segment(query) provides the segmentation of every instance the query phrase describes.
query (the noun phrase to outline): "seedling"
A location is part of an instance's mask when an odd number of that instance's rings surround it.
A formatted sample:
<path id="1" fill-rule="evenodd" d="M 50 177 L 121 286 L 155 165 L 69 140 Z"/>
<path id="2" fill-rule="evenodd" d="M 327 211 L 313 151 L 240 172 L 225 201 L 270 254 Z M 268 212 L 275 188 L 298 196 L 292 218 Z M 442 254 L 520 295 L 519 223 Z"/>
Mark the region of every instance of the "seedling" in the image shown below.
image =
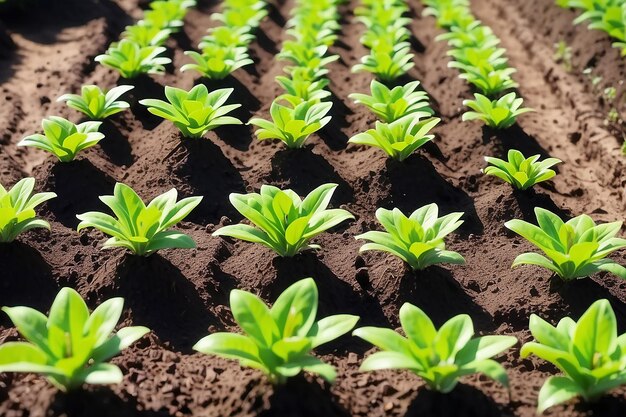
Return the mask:
<path id="1" fill-rule="evenodd" d="M 457 67 L 463 72 L 458 76 L 478 88 L 485 96 L 494 96 L 506 90 L 518 87 L 518 84 L 510 77 L 517 69 L 509 68 L 497 69 L 487 63 L 477 66 L 468 65 L 452 61 L 449 64 L 450 67 Z"/>
<path id="2" fill-rule="evenodd" d="M 133 189 L 123 183 L 116 183 L 113 196 L 101 196 L 100 200 L 110 208 L 117 218 L 101 212 L 89 212 L 76 216 L 81 221 L 78 226 L 78 231 L 89 227 L 93 227 L 110 236 L 104 244 L 103 249 L 119 247 L 126 248 L 136 255 L 147 256 L 161 249 L 174 248 L 188 249 L 197 247 L 191 237 L 175 230 L 168 230 L 173 226 L 183 220 L 201 201 L 203 197 L 193 197 L 185 198 L 177 202 L 177 190 L 173 189 L 156 197 L 146 206 Z"/>
<path id="3" fill-rule="evenodd" d="M 246 51 L 246 47 L 223 47 L 216 44 L 205 44 L 202 54 L 194 51 L 186 51 L 185 55 L 189 56 L 195 63 L 186 64 L 181 67 L 182 72 L 190 70 L 198 72 L 203 76 L 212 80 L 222 80 L 236 70 L 242 67 L 253 63 Z"/>
<path id="4" fill-rule="evenodd" d="M 430 117 L 430 113 L 424 112 L 415 112 L 391 123 L 376 122 L 375 129 L 371 129 L 363 133 L 358 134 L 350 138 L 348 142 L 357 144 L 376 147 L 381 149 L 390 157 L 399 161 L 402 161 L 409 157 L 413 152 L 434 139 L 434 135 L 428 134 L 433 127 L 439 123 L 440 119 Z M 429 117 L 423 121 L 419 119 L 424 116 Z"/>
<path id="5" fill-rule="evenodd" d="M 405 42 L 401 42 L 390 51 L 385 48 L 378 47 L 362 58 L 361 63 L 353 66 L 352 72 L 369 72 L 373 74 L 382 81 L 387 82 L 393 81 L 408 72 L 414 65 L 413 59 L 414 55 L 410 53 L 410 46 Z"/>
<path id="6" fill-rule="evenodd" d="M 612 252 L 626 247 L 626 240 L 615 237 L 621 228 L 621 221 L 596 225 L 589 215 L 582 214 L 564 223 L 556 214 L 536 206 L 535 212 L 539 226 L 517 219 L 504 223 L 506 227 L 523 237 L 543 251 L 547 257 L 532 252 L 520 254 L 514 261 L 512 267 L 524 264 L 538 265 L 551 271 L 566 281 L 589 276 L 597 272 L 604 271 L 612 273 L 626 280 L 626 268 L 607 258 Z"/>
<path id="7" fill-rule="evenodd" d="M 25 178 L 17 182 L 8 192 L 0 183 L 0 242 L 5 243 L 14 241 L 18 235 L 32 229 L 41 228 L 50 229 L 50 224 L 46 221 L 36 217 L 35 208 L 44 202 L 56 197 L 55 193 L 49 192 L 33 194 L 35 183 L 35 178 Z"/>
<path id="8" fill-rule="evenodd" d="M 557 367 L 565 375 L 548 377 L 539 393 L 537 413 L 542 413 L 549 408 L 580 396 L 586 401 L 592 402 L 611 390 L 626 383 L 626 333 L 618 336 L 616 316 L 608 300 L 602 299 L 593 303 L 580 318 L 577 323 L 569 317 L 561 319 L 556 328 L 533 313 L 530 318 L 530 330 L 536 341 L 525 343 L 520 351 L 523 359 L 533 354 Z"/>
<path id="9" fill-rule="evenodd" d="M 364 105 L 385 123 L 390 123 L 402 118 L 410 114 L 414 114 L 414 117 L 423 117 L 434 114 L 433 110 L 429 107 L 428 96 L 425 91 L 417 90 L 420 84 L 419 81 L 410 82 L 404 86 L 400 86 L 390 89 L 380 82 L 373 80 L 370 85 L 371 95 L 354 93 L 348 96 L 356 103 Z"/>
<path id="10" fill-rule="evenodd" d="M 160 56 L 166 49 L 160 46 L 143 46 L 128 39 L 124 39 L 119 42 L 112 44 L 105 54 L 98 55 L 94 60 L 105 66 L 113 69 L 119 72 L 122 77 L 127 79 L 134 78 L 142 74 L 162 74 L 166 71 L 164 66 L 171 63 L 171 59 Z"/>
<path id="11" fill-rule="evenodd" d="M 295 107 L 303 102 L 313 102 L 318 103 L 327 98 L 332 94 L 324 88 L 329 84 L 329 80 L 325 79 L 321 79 L 316 81 L 312 81 L 307 79 L 290 78 L 283 76 L 277 76 L 276 80 L 286 92 L 285 94 L 279 96 L 277 100 L 283 99 L 294 107 Z"/>
<path id="12" fill-rule="evenodd" d="M 501 353 L 517 343 L 517 339 L 512 336 L 485 336 L 473 338 L 474 329 L 471 317 L 465 314 L 455 316 L 436 329 L 430 318 L 419 308 L 409 303 L 404 303 L 400 310 L 400 321 L 406 337 L 388 328 L 366 327 L 356 329 L 353 334 L 380 348 L 382 350 L 369 356 L 363 361 L 360 370 L 371 371 L 385 369 L 404 369 L 409 370 L 422 378 L 430 389 L 444 393 L 452 391 L 462 376 L 480 373 L 508 387 L 508 377 L 502 365 L 491 358 Z"/>
<path id="13" fill-rule="evenodd" d="M 548 180 L 555 176 L 556 172 L 550 168 L 562 162 L 562 161 L 556 158 L 547 158 L 539 162 L 540 155 L 535 155 L 527 158 L 518 150 L 512 149 L 508 151 L 508 161 L 493 157 L 485 157 L 485 161 L 490 165 L 482 171 L 487 175 L 492 175 L 501 179 L 510 184 L 515 188 L 521 190 L 525 190 L 540 182 Z"/>
<path id="14" fill-rule="evenodd" d="M 234 193 L 230 195 L 230 203 L 254 225 L 241 224 L 225 226 L 214 232 L 212 236 L 226 236 L 254 243 L 259 243 L 273 250 L 282 257 L 290 257 L 308 249 L 320 249 L 319 245 L 310 244 L 311 239 L 347 220 L 355 218 L 347 211 L 342 209 L 326 209 L 338 184 L 324 184 L 314 190 L 303 200 L 291 189 L 281 190 L 275 186 L 263 185 L 259 193 L 241 194 Z"/>
<path id="15" fill-rule="evenodd" d="M 480 120 L 488 126 L 497 129 L 505 129 L 511 127 L 516 121 L 518 116 L 525 113 L 535 111 L 530 108 L 521 108 L 523 101 L 522 97 L 517 97 L 514 91 L 495 100 L 491 100 L 482 94 L 474 93 L 475 100 L 464 100 L 462 104 L 473 110 L 465 112 L 462 117 L 462 121 Z"/>
<path id="16" fill-rule="evenodd" d="M 221 332 L 210 334 L 199 341 L 193 348 L 197 351 L 239 361 L 241 365 L 257 369 L 265 373 L 273 384 L 284 384 L 287 379 L 305 371 L 317 374 L 331 383 L 335 380 L 336 372 L 334 368 L 311 354 L 311 350 L 321 345 L 332 341 L 353 329 L 360 317 L 345 314 L 335 315 L 316 321 L 318 302 L 318 292 L 315 282 L 312 278 L 306 278 L 291 285 L 279 296 L 270 309 L 260 298 L 252 293 L 235 289 L 230 292 L 230 307 L 235 320 L 243 330 L 244 334 Z"/>
<path id="17" fill-rule="evenodd" d="M 259 127 L 255 132 L 258 140 L 279 139 L 289 148 L 301 148 L 304 144 L 310 135 L 318 131 L 322 128 L 330 121 L 331 117 L 327 115 L 333 104 L 329 102 L 318 103 L 312 102 L 304 102 L 299 104 L 293 108 L 282 105 L 275 100 L 270 107 L 271 122 L 260 118 L 253 118 L 247 123 Z"/>
<path id="18" fill-rule="evenodd" d="M 95 146 L 98 142 L 104 138 L 104 134 L 97 132 L 102 122 L 85 122 L 77 125 L 61 117 L 53 116 L 42 121 L 42 127 L 44 134 L 36 134 L 28 136 L 18 143 L 18 146 L 30 146 L 50 152 L 54 155 L 62 162 L 69 162 L 75 159 L 76 155 L 83 150 Z"/>
<path id="19" fill-rule="evenodd" d="M 251 28 L 247 26 L 239 27 L 234 27 L 220 26 L 209 30 L 209 35 L 203 38 L 199 45 L 200 49 L 210 48 L 213 44 L 226 48 L 239 47 L 246 47 L 256 38 L 250 32 Z"/>
<path id="20" fill-rule="evenodd" d="M 150 9 L 144 13 L 144 21 L 149 23 L 149 25 L 157 26 L 165 29 L 176 30 L 184 25 L 183 20 L 187 13 L 187 9 L 196 6 L 196 0 L 155 0 L 150 3 Z"/>
<path id="21" fill-rule="evenodd" d="M 138 44 L 140 47 L 157 46 L 162 46 L 167 40 L 173 32 L 171 29 L 164 29 L 160 26 L 155 26 L 143 24 L 138 24 L 131 26 L 127 26 L 125 31 L 122 34 L 122 38 L 127 39 Z"/>
<path id="22" fill-rule="evenodd" d="M 414 270 L 422 270 L 432 265 L 441 263 L 462 264 L 466 262 L 460 254 L 446 249 L 444 238 L 459 227 L 464 222 L 460 219 L 464 213 L 458 212 L 438 217 L 439 210 L 437 204 L 433 203 L 415 210 L 408 218 L 397 208 L 390 210 L 379 208 L 376 212 L 376 217 L 387 232 L 369 231 L 354 238 L 371 241 L 360 248 L 360 252 L 375 250 L 390 253 L 398 257 L 408 264 Z"/>
<path id="23" fill-rule="evenodd" d="M 167 86 L 165 88 L 165 95 L 169 102 L 156 99 L 144 99 L 139 103 L 147 107 L 149 112 L 172 122 L 186 138 L 199 138 L 204 136 L 207 132 L 220 126 L 241 124 L 240 120 L 226 115 L 241 106 L 240 104 L 224 105 L 234 89 L 220 89 L 209 93 L 206 86 L 199 84 L 189 91 Z"/>
<path id="24" fill-rule="evenodd" d="M 66 287 L 61 289 L 54 300 L 48 317 L 36 310 L 24 306 L 2 307 L 26 342 L 8 342 L 0 345 L 0 372 L 38 373 L 46 376 L 51 383 L 63 391 L 68 391 L 80 388 L 84 384 L 119 384 L 124 376 L 118 366 L 106 362 L 149 332 L 148 328 L 140 326 L 122 328 L 118 331 L 114 332 L 123 310 L 123 298 L 115 298 L 105 301 L 90 314 L 87 306 L 81 297 L 75 290 Z"/>
<path id="25" fill-rule="evenodd" d="M 81 91 L 81 95 L 71 94 L 65 94 L 58 98 L 58 102 L 66 101 L 67 106 L 83 113 L 92 120 L 101 120 L 123 111 L 131 106 L 128 103 L 117 99 L 135 87 L 123 85 L 115 87 L 105 93 L 97 85 L 83 85 Z"/>
<path id="26" fill-rule="evenodd" d="M 253 5 L 247 4 L 241 4 L 233 3 L 221 13 L 214 13 L 211 17 L 215 20 L 222 22 L 226 27 L 239 27 L 248 26 L 252 28 L 257 28 L 268 13 L 265 7 L 265 1 L 256 1 Z"/>
<path id="27" fill-rule="evenodd" d="M 566 72 L 572 72 L 573 68 L 572 61 L 572 49 L 563 39 L 554 45 L 555 50 L 554 57 L 555 61 L 562 64 Z"/>

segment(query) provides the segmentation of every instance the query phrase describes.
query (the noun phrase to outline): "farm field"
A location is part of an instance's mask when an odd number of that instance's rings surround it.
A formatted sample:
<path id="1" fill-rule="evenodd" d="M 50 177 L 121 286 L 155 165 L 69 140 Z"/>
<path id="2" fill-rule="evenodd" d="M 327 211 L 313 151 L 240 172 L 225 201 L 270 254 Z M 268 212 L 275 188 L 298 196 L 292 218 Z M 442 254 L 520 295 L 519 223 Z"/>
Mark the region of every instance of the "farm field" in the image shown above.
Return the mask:
<path id="1" fill-rule="evenodd" d="M 622 153 L 623 125 L 605 121 L 612 105 L 600 91 L 614 85 L 617 97 L 624 96 L 625 62 L 606 34 L 572 23 L 579 13 L 557 6 L 553 0 L 472 0 L 471 11 L 501 39 L 526 107 L 534 108 L 509 129 L 493 130 L 475 121 L 462 121 L 463 103 L 475 91 L 449 66 L 448 45 L 434 38 L 443 32 L 418 0 L 408 0 L 414 66 L 396 85 L 419 79 L 440 122 L 433 130 L 435 138 L 402 162 L 387 157 L 380 149 L 348 143 L 348 139 L 375 126 L 376 116 L 347 96 L 369 92 L 372 73 L 349 71 L 369 50 L 359 41 L 366 28 L 354 16 L 359 0 L 341 3 L 338 39 L 329 49 L 340 58 L 327 65 L 332 119 L 299 149 L 289 149 L 280 141 L 257 141 L 249 118 L 268 118 L 272 101 L 284 92 L 275 79 L 287 64 L 275 58 L 288 36 L 285 28 L 294 0 L 272 1 L 248 49 L 253 62 L 223 80 L 208 80 L 179 67 L 192 61 L 183 51 L 195 50 L 220 8 L 219 1 L 201 0 L 187 12 L 182 29 L 167 40 L 165 55 L 173 59 L 164 74 L 125 80 L 116 72 L 94 62 L 123 31 L 141 17 L 148 2 L 133 0 L 48 0 L 45 7 L 0 5 L 0 20 L 15 46 L 0 38 L 0 183 L 8 188 L 24 177 L 35 177 L 37 191 L 58 194 L 36 211 L 52 228 L 28 231 L 9 244 L 0 244 L 0 306 L 26 305 L 46 313 L 61 287 L 74 287 L 92 309 L 111 297 L 124 297 L 123 326 L 147 326 L 152 331 L 111 360 L 124 374 L 122 384 L 86 387 L 65 395 L 38 374 L 0 373 L 0 417 L 79 416 L 243 416 L 317 416 L 530 417 L 537 414 L 537 395 L 544 381 L 559 370 L 536 356 L 520 359 L 521 345 L 532 340 L 528 320 L 533 312 L 553 324 L 567 315 L 577 320 L 595 300 L 608 299 L 615 312 L 619 334 L 626 332 L 626 281 L 605 271 L 566 283 L 539 266 L 510 267 L 516 256 L 535 247 L 503 225 L 513 218 L 535 223 L 534 207 L 546 208 L 565 219 L 588 213 L 596 222 L 624 221 L 626 210 L 626 158 Z M 316 349 L 315 354 L 338 369 L 334 385 L 313 374 L 303 373 L 274 387 L 262 373 L 229 360 L 196 352 L 193 344 L 211 332 L 239 330 L 228 305 L 231 289 L 247 290 L 272 303 L 291 283 L 312 276 L 319 290 L 319 318 L 339 313 L 360 316 L 358 326 L 400 327 L 398 311 L 406 301 L 424 310 L 438 327 L 456 314 L 470 314 L 477 333 L 516 336 L 520 342 L 497 357 L 508 373 L 510 389 L 478 373 L 464 378 L 449 394 L 435 393 L 410 371 L 358 371 L 363 358 L 377 349 L 349 333 Z M 282 258 L 265 246 L 210 235 L 221 227 L 242 222 L 243 216 L 229 203 L 229 193 L 255 193 L 266 183 L 304 195 L 326 182 L 338 185 L 330 204 L 355 216 L 312 240 L 322 249 Z M 124 182 L 147 201 L 175 187 L 182 197 L 203 196 L 201 203 L 175 228 L 194 238 L 198 249 L 166 249 L 147 257 L 134 256 L 120 248 L 101 250 L 104 234 L 91 228 L 77 233 L 77 214 L 106 209 L 98 197 L 112 194 L 116 182 Z M 374 213 L 381 207 L 409 212 L 435 202 L 441 213 L 464 212 L 462 225 L 447 237 L 447 249 L 463 255 L 466 265 L 439 264 L 414 272 L 399 259 L 383 252 L 358 252 L 363 243 L 353 237 L 381 227 Z M 78 122 L 80 115 L 56 99 L 64 93 L 77 93 L 84 84 L 135 86 L 126 96 L 131 108 L 104 121 L 100 129 L 106 139 L 65 164 L 44 151 L 16 145 L 26 136 L 41 131 L 41 120 L 54 114 Z M 198 83 L 209 89 L 234 88 L 228 102 L 242 104 L 230 114 L 245 123 L 221 126 L 199 139 L 182 139 L 176 126 L 150 113 L 138 100 L 164 97 L 165 85 L 189 90 Z M 482 174 L 485 156 L 505 157 L 509 149 L 561 159 L 555 178 L 521 192 L 495 177 Z M 620 386 L 590 405 L 576 399 L 546 410 L 545 415 L 557 417 L 623 416 L 626 408 L 626 386 Z M 20 339 L 7 315 L 0 313 L 0 344 Z M 571 49 L 571 69 L 554 58 L 555 45 L 564 40 Z M 626 249 L 611 255 L 618 264 L 626 266 Z"/>

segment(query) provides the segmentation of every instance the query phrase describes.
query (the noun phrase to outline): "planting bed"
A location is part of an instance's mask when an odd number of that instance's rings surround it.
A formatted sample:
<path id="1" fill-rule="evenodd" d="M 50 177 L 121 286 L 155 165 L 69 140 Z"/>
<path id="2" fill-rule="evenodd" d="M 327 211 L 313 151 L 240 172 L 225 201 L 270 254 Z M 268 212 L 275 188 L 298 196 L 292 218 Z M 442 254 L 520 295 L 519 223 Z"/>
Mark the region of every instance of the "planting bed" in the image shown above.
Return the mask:
<path id="1" fill-rule="evenodd" d="M 223 127 L 200 140 L 181 140 L 175 127 L 149 114 L 136 100 L 163 96 L 163 85 L 189 88 L 200 80 L 169 67 L 167 75 L 135 80 L 131 109 L 103 123 L 106 139 L 71 163 L 61 165 L 41 151 L 15 147 L 20 138 L 37 131 L 42 117 L 53 114 L 77 119 L 75 112 L 54 101 L 60 94 L 78 91 L 83 83 L 114 86 L 119 76 L 92 62 L 142 12 L 136 0 L 50 0 L 45 7 L 2 11 L 0 17 L 16 45 L 12 51 L 0 40 L 0 183 L 12 184 L 25 175 L 36 177 L 38 191 L 55 191 L 59 197 L 42 206 L 41 215 L 52 223 L 52 232 L 30 232 L 11 245 L 0 246 L 0 305 L 27 305 L 46 311 L 60 286 L 77 288 L 92 307 L 115 295 L 126 299 L 124 324 L 147 325 L 153 332 L 112 360 L 125 373 L 124 383 L 63 396 L 39 375 L 0 374 L 0 416 L 425 416 L 535 416 L 537 393 L 543 381 L 557 370 L 537 359 L 520 360 L 518 345 L 501 358 L 511 380 L 511 391 L 479 376 L 468 378 L 449 395 L 433 394 L 410 372 L 359 373 L 358 366 L 370 346 L 348 335 L 316 351 L 338 368 L 338 379 L 332 387 L 311 376 L 299 376 L 283 387 L 273 388 L 259 372 L 242 368 L 235 362 L 195 353 L 190 346 L 211 331 L 236 329 L 228 306 L 228 294 L 233 287 L 252 291 L 269 301 L 297 279 L 314 276 L 320 290 L 320 317 L 341 312 L 360 315 L 360 325 L 398 326 L 398 309 L 407 300 L 425 310 L 438 325 L 455 314 L 469 313 L 479 333 L 515 335 L 523 342 L 529 341 L 528 318 L 534 312 L 554 323 L 565 315 L 579 316 L 595 299 L 608 298 L 616 312 L 621 333 L 626 331 L 626 283 L 605 273 L 566 285 L 550 280 L 550 272 L 534 267 L 509 268 L 515 256 L 532 247 L 502 226 L 513 217 L 534 221 L 533 207 L 545 207 L 565 217 L 586 213 L 601 221 L 624 220 L 626 172 L 617 130 L 603 124 L 608 107 L 598 97 L 581 70 L 594 65 L 608 87 L 613 84 L 623 94 L 624 63 L 606 36 L 572 24 L 575 14 L 556 6 L 553 0 L 473 0 L 473 12 L 503 40 L 526 104 L 538 111 L 520 117 L 518 126 L 496 134 L 475 124 L 461 122 L 461 101 L 471 96 L 471 89 L 447 66 L 446 43 L 433 41 L 439 32 L 432 18 L 421 18 L 422 4 L 411 0 L 416 68 L 407 77 L 421 80 L 441 121 L 435 142 L 402 163 L 389 162 L 382 152 L 346 144 L 349 137 L 374 125 L 374 116 L 347 98 L 350 93 L 368 91 L 371 75 L 348 70 L 368 51 L 358 42 L 364 27 L 353 20 L 354 1 L 342 6 L 343 26 L 339 44 L 331 50 L 342 58 L 329 66 L 333 98 L 332 121 L 301 150 L 287 150 L 279 143 L 257 142 L 249 126 Z M 267 183 L 292 188 L 302 194 L 327 181 L 340 184 L 331 204 L 351 211 L 357 219 L 319 237 L 323 250 L 282 260 L 260 246 L 210 236 L 219 226 L 242 220 L 227 200 L 230 192 L 252 191 Z M 76 233 L 76 213 L 104 209 L 97 196 L 111 193 L 116 180 L 128 184 L 147 200 L 175 186 L 183 196 L 203 195 L 203 201 L 181 226 L 198 244 L 197 251 L 167 250 L 146 258 L 135 258 L 122 250 L 100 251 L 103 235 L 95 231 Z M 463 254 L 468 265 L 435 267 L 416 273 L 408 273 L 401 261 L 377 252 L 358 256 L 359 243 L 352 236 L 378 227 L 374 215 L 377 206 L 409 211 L 435 201 L 443 212 L 465 211 L 464 224 L 450 239 L 450 249 Z M 251 48 L 255 63 L 223 82 L 208 83 L 209 90 L 230 85 L 235 91 L 230 101 L 244 104 L 235 115 L 245 121 L 253 115 L 267 116 L 270 103 L 281 92 L 274 80 L 284 65 L 273 58 L 285 36 L 283 26 L 293 3 L 285 1 L 272 6 Z M 563 159 L 553 182 L 521 194 L 482 172 L 484 155 L 503 156 L 509 148 Z M 176 68 L 189 61 L 182 52 L 193 48 L 213 23 L 209 16 L 219 5 L 201 0 L 186 18 L 184 30 L 167 43 Z M 551 416 L 624 416 L 626 387 L 589 406 L 575 401 L 548 411 Z M 563 38 L 572 46 L 574 71 L 569 73 L 553 60 L 553 44 Z M 4 314 L 0 318 L 0 344 L 18 337 Z M 626 256 L 622 251 L 613 257 L 624 265 Z"/>

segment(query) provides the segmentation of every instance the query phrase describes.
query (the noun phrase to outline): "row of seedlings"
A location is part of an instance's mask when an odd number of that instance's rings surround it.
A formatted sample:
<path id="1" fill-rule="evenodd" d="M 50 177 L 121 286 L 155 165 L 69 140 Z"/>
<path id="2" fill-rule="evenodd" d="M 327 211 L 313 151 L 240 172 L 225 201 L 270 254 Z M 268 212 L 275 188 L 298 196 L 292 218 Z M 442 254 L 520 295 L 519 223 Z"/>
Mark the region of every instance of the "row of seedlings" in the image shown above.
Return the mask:
<path id="1" fill-rule="evenodd" d="M 276 81 L 284 89 L 285 93 L 277 97 L 270 106 L 271 121 L 260 118 L 252 118 L 248 123 L 257 126 L 255 133 L 259 140 L 276 139 L 280 140 L 289 148 L 302 148 L 310 135 L 322 129 L 332 118 L 328 114 L 333 104 L 328 100 L 332 93 L 325 88 L 329 85 L 327 65 L 339 59 L 338 55 L 329 55 L 329 47 L 333 45 L 337 38 L 336 32 L 340 29 L 338 6 L 341 0 L 322 0 L 313 2 L 306 0 L 297 0 L 287 25 L 287 33 L 292 39 L 286 40 L 283 44 L 277 58 L 290 63 L 284 69 L 287 75 L 276 76 Z"/>
<path id="2" fill-rule="evenodd" d="M 603 31 L 616 40 L 613 44 L 613 47 L 618 48 L 622 56 L 626 56 L 626 3 L 622 0 L 590 1 L 580 0 L 557 0 L 558 5 L 565 8 L 572 8 L 581 10 L 584 12 L 573 21 L 577 24 L 587 21 L 589 22 L 588 28 L 591 29 Z"/>
<path id="3" fill-rule="evenodd" d="M 248 51 L 250 45 L 256 38 L 255 33 L 262 21 L 267 15 L 267 3 L 263 0 L 224 0 L 222 12 L 213 14 L 212 18 L 222 24 L 208 30 L 208 35 L 204 36 L 198 46 L 201 53 L 194 51 L 186 51 L 185 54 L 195 62 L 181 66 L 181 71 L 193 70 L 199 72 L 202 76 L 212 80 L 222 80 L 239 68 L 253 63 L 249 56 Z"/>
<path id="4" fill-rule="evenodd" d="M 126 27 L 119 42 L 113 42 L 105 53 L 97 56 L 95 60 L 104 66 L 117 70 L 122 77 L 128 79 L 134 78 L 142 74 L 162 74 L 165 70 L 165 65 L 171 64 L 171 59 L 162 55 L 167 49 L 163 46 L 171 35 L 179 31 L 184 24 L 184 19 L 189 9 L 197 4 L 195 0 L 158 0 L 150 2 L 149 10 L 144 11 L 144 17 L 134 25 Z"/>
<path id="5" fill-rule="evenodd" d="M 356 135 L 349 139 L 350 143 L 376 147 L 381 149 L 390 157 L 402 162 L 414 152 L 435 137 L 429 134 L 430 130 L 439 123 L 440 119 L 432 117 L 434 113 L 429 104 L 429 98 L 426 92 L 419 89 L 420 81 L 413 81 L 401 86 L 390 88 L 384 83 L 392 83 L 414 67 L 413 54 L 409 53 L 410 49 L 409 39 L 412 34 L 406 26 L 412 20 L 404 15 L 410 10 L 404 0 L 390 0 L 378 1 L 366 0 L 355 12 L 357 18 L 367 28 L 361 39 L 361 43 L 370 49 L 370 54 L 362 58 L 362 62 L 353 67 L 354 72 L 366 71 L 375 75 L 381 82 L 374 79 L 370 86 L 371 95 L 356 93 L 349 96 L 355 103 L 364 105 L 378 117 L 375 128 Z"/>
<path id="6" fill-rule="evenodd" d="M 423 0 L 427 7 L 424 11 L 424 15 L 433 15 L 436 19 L 439 26 L 449 31 L 440 35 L 435 39 L 447 41 L 450 49 L 447 54 L 454 59 L 447 66 L 458 69 L 461 73 L 460 78 L 464 79 L 479 91 L 474 94 L 474 100 L 466 100 L 462 103 L 471 109 L 463 115 L 463 120 L 480 120 L 491 128 L 504 129 L 512 126 L 516 121 L 517 116 L 533 110 L 526 108 L 522 108 L 523 100 L 515 91 L 507 92 L 519 86 L 511 77 L 517 70 L 508 65 L 505 48 L 499 47 L 500 40 L 489 27 L 484 25 L 474 17 L 470 9 L 469 0 Z"/>

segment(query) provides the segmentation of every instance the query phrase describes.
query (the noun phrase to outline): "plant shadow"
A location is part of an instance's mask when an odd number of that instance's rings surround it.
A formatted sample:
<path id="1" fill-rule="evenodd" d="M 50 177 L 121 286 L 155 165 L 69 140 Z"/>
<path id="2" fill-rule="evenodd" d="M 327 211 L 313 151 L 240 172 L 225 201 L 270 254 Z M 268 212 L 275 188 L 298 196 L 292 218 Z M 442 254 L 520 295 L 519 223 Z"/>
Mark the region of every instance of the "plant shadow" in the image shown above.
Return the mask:
<path id="1" fill-rule="evenodd" d="M 222 152 L 221 148 L 210 140 L 204 139 L 193 139 L 187 140 L 183 139 L 180 148 L 172 157 L 176 160 L 170 168 L 175 176 L 180 180 L 179 190 L 182 194 L 203 196 L 202 202 L 190 213 L 188 220 L 199 224 L 218 223 L 222 216 L 226 216 L 232 219 L 241 219 L 240 215 L 229 202 L 229 194 L 233 192 L 245 192 L 244 180 L 239 172 Z"/>
<path id="2" fill-rule="evenodd" d="M 510 413 L 504 413 L 491 398 L 478 389 L 468 385 L 460 384 L 448 394 L 444 394 L 423 388 L 419 390 L 417 395 L 408 408 L 405 417 L 422 417 L 426 416 L 435 417 L 501 417 Z"/>
<path id="3" fill-rule="evenodd" d="M 110 292 L 110 296 L 124 296 L 126 307 L 130 309 L 134 325 L 144 325 L 151 329 L 159 339 L 173 348 L 183 352 L 190 352 L 194 343 L 207 333 L 208 327 L 217 323 L 217 319 L 210 314 L 205 302 L 199 295 L 197 289 L 182 273 L 177 267 L 159 254 L 154 254 L 148 257 L 140 257 L 128 254 L 118 263 L 113 277 L 106 277 L 104 282 L 96 283 L 101 291 Z"/>
<path id="4" fill-rule="evenodd" d="M 59 392 L 54 396 L 50 405 L 46 413 L 47 417 L 108 417 L 112 416 L 119 417 L 168 417 L 172 415 L 168 411 L 164 409 L 157 411 L 147 410 L 143 410 L 139 407 L 135 398 L 123 399 L 118 396 L 108 388 L 104 387 L 89 387 L 89 390 L 80 390 L 67 393 Z"/>
<path id="5" fill-rule="evenodd" d="M 464 212 L 463 218 L 464 222 L 459 229 L 460 234 L 482 234 L 484 229 L 483 225 L 477 214 L 473 198 L 460 188 L 454 186 L 439 175 L 431 162 L 426 158 L 420 155 L 414 155 L 402 162 L 389 159 L 386 164 L 386 183 L 382 186 L 388 186 L 389 192 L 383 200 L 378 202 L 378 207 L 397 207 L 407 215 L 426 204 L 437 203 L 440 211 L 439 216 L 452 212 L 460 211 Z"/>
<path id="6" fill-rule="evenodd" d="M 44 176 L 44 189 L 55 192 L 57 197 L 47 202 L 47 206 L 57 221 L 70 228 L 76 228 L 79 222 L 75 215 L 89 211 L 102 209 L 102 205 L 98 196 L 111 194 L 114 188 L 115 180 L 98 169 L 87 159 L 81 159 L 65 163 L 55 163 L 49 158 L 41 169 L 41 173 L 38 177 Z"/>
<path id="7" fill-rule="evenodd" d="M 147 107 L 139 103 L 140 100 L 147 99 L 153 99 L 166 100 L 164 87 L 146 74 L 142 74 L 133 79 L 129 79 L 119 78 L 117 84 L 120 85 L 130 85 L 135 87 L 126 94 L 127 101 L 130 105 L 130 109 L 134 115 L 141 123 L 143 128 L 147 130 L 152 130 L 162 123 L 163 119 L 149 112 Z"/>
<path id="8" fill-rule="evenodd" d="M 336 207 L 342 204 L 348 203 L 354 201 L 354 191 L 350 185 L 341 177 L 330 163 L 322 156 L 312 152 L 308 147 L 301 149 L 282 149 L 275 154 L 271 161 L 272 168 L 271 179 L 280 182 L 282 185 L 290 187 L 301 195 L 307 194 L 315 188 L 326 183 L 334 183 L 338 185 L 332 200 L 332 204 Z"/>
<path id="9" fill-rule="evenodd" d="M 388 322 L 377 299 L 340 278 L 319 259 L 316 254 L 311 252 L 298 254 L 292 258 L 285 258 L 277 257 L 273 259 L 273 265 L 276 271 L 276 279 L 261 290 L 260 295 L 266 299 L 274 301 L 287 287 L 303 278 L 312 277 L 315 281 L 318 288 L 319 296 L 318 319 L 335 314 L 352 314 L 360 317 L 360 326 L 365 323 L 369 325 L 388 326 Z M 353 338 L 345 336 L 317 349 L 321 354 L 340 351 L 344 353 L 358 351 L 365 352 L 369 347 L 365 344 L 357 344 Z"/>
<path id="10" fill-rule="evenodd" d="M 302 375 L 291 378 L 287 384 L 274 387 L 273 392 L 270 397 L 268 402 L 267 409 L 258 414 L 259 417 L 283 417 L 287 416 L 310 417 L 347 417 L 350 415 L 347 411 L 335 398 L 326 384 L 323 387 L 316 383 L 307 381 Z"/>
<path id="11" fill-rule="evenodd" d="M 8 243 L 0 243 L 0 265 L 2 265 L 3 277 L 0 281 L 0 306 L 15 306 L 20 305 L 34 308 L 39 311 L 47 311 L 52 303 L 53 298 L 59 289 L 59 285 L 54 280 L 51 267 L 36 249 L 18 241 Z M 0 326 L 11 324 L 6 315 L 0 313 Z"/>
<path id="12" fill-rule="evenodd" d="M 132 148 L 127 139 L 113 123 L 109 120 L 104 120 L 99 131 L 105 135 L 105 139 L 98 143 L 100 147 L 108 157 L 108 158 L 114 165 L 128 167 L 132 165 L 134 161 L 132 153 Z"/>
<path id="13" fill-rule="evenodd" d="M 339 99 L 335 93 L 331 91 L 330 101 L 331 101 L 333 105 L 329 113 L 331 119 L 327 125 L 317 132 L 318 136 L 323 139 L 326 144 L 331 150 L 336 151 L 345 149 L 348 145 L 348 136 L 341 130 L 351 125 L 346 119 L 346 116 L 353 113 L 351 109 L 340 99 Z"/>

